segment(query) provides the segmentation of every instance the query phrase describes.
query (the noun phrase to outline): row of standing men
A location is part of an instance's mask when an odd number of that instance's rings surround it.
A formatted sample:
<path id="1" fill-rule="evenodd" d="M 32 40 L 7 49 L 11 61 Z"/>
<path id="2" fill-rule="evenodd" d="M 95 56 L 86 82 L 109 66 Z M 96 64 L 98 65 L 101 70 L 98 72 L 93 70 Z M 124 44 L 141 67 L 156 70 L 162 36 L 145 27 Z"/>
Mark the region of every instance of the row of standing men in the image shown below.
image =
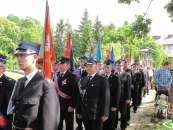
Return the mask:
<path id="1" fill-rule="evenodd" d="M 118 128 L 119 112 L 121 116 L 120 120 L 121 124 L 120 123 L 121 130 L 125 130 L 128 126 L 128 122 L 130 119 L 130 113 L 131 101 L 133 104 L 133 111 L 136 113 L 138 106 L 141 104 L 143 87 L 145 86 L 145 77 L 142 68 L 135 64 L 133 66 L 133 72 L 125 62 L 121 61 L 118 62 L 116 70 L 113 70 L 112 64 L 112 60 L 106 60 L 103 65 L 99 63 L 94 59 L 88 59 L 85 57 L 80 57 L 80 67 L 76 69 L 71 73 L 69 69 L 70 63 L 68 58 L 62 57 L 60 61 L 55 64 L 54 69 L 54 77 L 58 77 L 58 89 L 60 100 L 60 119 L 59 130 L 63 130 L 63 120 L 65 120 L 66 126 L 66 130 L 72 130 L 74 125 L 73 126 L 74 114 L 74 110 L 76 110 L 76 121 L 78 125 L 76 130 L 83 130 L 82 123 L 84 124 L 85 130 L 114 130 Z"/>
<path id="2" fill-rule="evenodd" d="M 20 78 L 17 82 L 5 76 L 5 65 L 3 55 L 0 59 L 0 107 L 0 112 L 8 118 L 8 128 L 4 128 L 0 126 L 2 130 L 23 130 L 63 130 L 63 122 L 65 119 L 66 126 L 66 130 L 74 130 L 74 111 L 76 111 L 76 121 L 79 126 L 75 129 L 82 130 L 82 123 L 84 124 L 85 130 L 115 130 L 118 126 L 118 113 L 121 113 L 120 123 L 121 130 L 126 130 L 130 118 L 130 107 L 132 102 L 134 112 L 136 112 L 138 106 L 140 105 L 142 97 L 142 91 L 145 84 L 144 73 L 136 67 L 136 65 L 133 66 L 133 71 L 125 64 L 120 61 L 115 72 L 112 68 L 112 62 L 109 60 L 105 61 L 104 70 L 95 59 L 88 59 L 84 57 L 80 59 L 80 67 L 71 72 L 70 69 L 70 62 L 68 58 L 62 57 L 54 66 L 53 79 L 55 84 L 52 84 L 46 80 L 36 67 L 36 63 L 38 56 L 38 47 L 33 44 L 26 42 L 22 42 L 16 50 L 15 54 L 20 68 L 24 71 L 25 77 Z"/>

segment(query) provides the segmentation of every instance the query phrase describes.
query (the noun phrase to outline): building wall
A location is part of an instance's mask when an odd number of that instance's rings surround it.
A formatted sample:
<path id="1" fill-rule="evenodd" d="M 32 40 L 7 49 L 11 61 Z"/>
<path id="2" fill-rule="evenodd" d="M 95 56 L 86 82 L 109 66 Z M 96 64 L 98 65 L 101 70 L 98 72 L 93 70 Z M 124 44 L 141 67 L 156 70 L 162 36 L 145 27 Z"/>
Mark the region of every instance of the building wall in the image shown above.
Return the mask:
<path id="1" fill-rule="evenodd" d="M 163 44 L 163 46 L 165 50 L 169 57 L 173 57 L 173 44 Z"/>
<path id="2" fill-rule="evenodd" d="M 172 57 L 173 59 L 173 35 L 171 34 L 170 34 L 165 37 L 157 36 L 153 36 L 153 40 L 154 39 L 164 47 L 165 51 L 171 59 Z"/>

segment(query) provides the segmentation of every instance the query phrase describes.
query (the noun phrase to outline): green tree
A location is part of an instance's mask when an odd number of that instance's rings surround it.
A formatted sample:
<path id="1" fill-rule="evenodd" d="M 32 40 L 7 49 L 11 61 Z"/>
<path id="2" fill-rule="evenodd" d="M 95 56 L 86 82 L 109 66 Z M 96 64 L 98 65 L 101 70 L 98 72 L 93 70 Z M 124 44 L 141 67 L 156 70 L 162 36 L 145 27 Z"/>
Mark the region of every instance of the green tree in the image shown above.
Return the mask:
<path id="1" fill-rule="evenodd" d="M 116 36 L 116 41 L 121 43 L 122 44 L 126 44 L 130 42 L 129 39 L 129 38 L 133 38 L 133 34 L 132 27 L 128 22 L 126 22 L 122 25 L 124 26 L 122 26 L 118 28 L 117 27 Z"/>
<path id="2" fill-rule="evenodd" d="M 93 29 L 94 40 L 96 41 L 101 40 L 102 41 L 104 33 L 104 31 L 102 30 L 104 30 L 103 27 L 103 26 L 100 20 L 99 21 L 99 17 L 97 15 Z"/>
<path id="3" fill-rule="evenodd" d="M 27 19 L 22 19 L 19 26 L 21 31 L 21 40 L 31 41 L 34 42 L 39 43 L 41 41 L 43 29 L 40 22 L 35 19 L 34 19 L 30 17 L 25 18 Z"/>
<path id="4" fill-rule="evenodd" d="M 18 26 L 13 22 L 4 17 L 0 17 L 0 53 L 5 55 L 5 57 L 6 55 L 8 60 L 7 65 L 10 68 L 12 68 L 14 64 L 15 66 L 16 61 L 13 59 L 15 59 L 14 56 L 15 51 L 17 44 L 16 44 L 20 37 L 20 30 Z"/>
<path id="5" fill-rule="evenodd" d="M 116 40 L 116 28 L 114 24 L 110 24 L 110 25 L 104 27 L 104 33 L 103 40 L 103 44 L 112 43 L 113 42 L 114 43 L 118 42 Z"/>
<path id="6" fill-rule="evenodd" d="M 80 42 L 78 44 L 80 43 L 80 48 L 81 46 L 80 50 L 80 54 L 85 55 L 86 55 L 86 51 L 87 52 L 94 46 L 93 43 L 93 34 L 92 29 L 93 31 L 92 27 L 92 23 L 90 19 L 89 18 L 87 9 L 86 8 L 80 24 L 78 32 L 79 32 L 79 34 Z"/>
<path id="7" fill-rule="evenodd" d="M 144 37 L 144 41 L 141 47 L 142 48 L 146 48 L 150 47 L 149 48 L 153 49 L 152 55 L 153 59 L 153 63 L 154 67 L 155 67 L 157 68 L 161 66 L 163 61 L 168 58 L 168 57 L 165 52 L 163 46 L 158 43 L 150 37 L 149 36 L 145 36 L 147 37 Z"/>
<path id="8" fill-rule="evenodd" d="M 26 17 L 25 19 L 21 19 L 18 17 L 12 14 L 11 14 L 7 16 L 7 19 L 15 23 L 20 29 L 20 40 L 30 41 L 33 42 L 38 43 L 40 42 L 42 37 L 43 27 L 42 27 L 40 22 L 37 20 L 31 17 Z"/>
<path id="9" fill-rule="evenodd" d="M 148 47 L 152 49 L 153 49 L 152 58 L 153 56 L 153 64 L 155 67 L 159 67 L 163 61 L 163 60 L 167 58 L 162 46 L 154 41 L 151 37 L 147 35 L 149 31 L 149 27 L 150 22 L 146 22 L 145 17 L 141 19 L 142 15 L 139 20 L 137 16 L 136 20 L 131 24 L 125 22 L 124 25 L 118 28 L 114 28 L 116 27 L 112 24 L 108 25 L 109 26 L 104 27 L 104 46 L 103 44 L 104 52 L 103 57 L 105 57 L 106 53 L 105 54 L 106 50 L 113 46 L 115 51 L 116 59 L 117 60 L 121 57 L 122 53 L 122 48 L 126 49 L 125 50 L 126 56 L 127 59 L 131 54 L 135 59 L 135 61 L 138 61 L 140 59 L 141 53 L 141 49 L 147 48 Z M 136 32 L 140 32 L 140 36 L 138 33 Z"/>
<path id="10" fill-rule="evenodd" d="M 56 27 L 56 43 L 58 44 L 55 44 L 56 54 L 57 52 L 57 57 L 61 57 L 63 54 L 65 46 L 65 43 L 64 45 L 66 38 L 66 24 L 63 19 L 60 19 L 60 20 Z"/>
<path id="11" fill-rule="evenodd" d="M 17 42 L 15 41 L 19 40 L 20 36 L 20 30 L 19 29 L 14 22 L 9 21 L 8 19 L 4 17 L 0 17 L 0 34 L 1 36 L 5 36 L 12 40 L 13 42 Z"/>
<path id="12" fill-rule="evenodd" d="M 14 57 L 15 50 L 20 40 L 25 40 L 38 43 L 39 41 L 40 43 L 42 32 L 42 27 L 39 21 L 36 20 L 30 17 L 28 17 L 25 19 L 21 19 L 18 17 L 11 14 L 6 17 L 0 17 L 0 53 L 1 53 L 7 56 L 8 62 L 8 67 L 13 68 L 16 63 L 16 61 Z"/>
<path id="13" fill-rule="evenodd" d="M 9 14 L 7 17 L 7 19 L 15 23 L 16 23 L 17 26 L 20 26 L 20 23 L 21 21 L 19 17 L 12 14 Z"/>
<path id="14" fill-rule="evenodd" d="M 136 19 L 135 20 L 132 24 L 132 28 L 134 35 L 140 38 L 142 38 L 142 37 L 147 35 L 149 33 L 151 24 L 151 19 L 145 17 L 147 16 L 143 15 L 136 15 Z"/>
<path id="15" fill-rule="evenodd" d="M 129 47 L 130 50 L 129 53 L 130 54 L 134 53 L 133 54 L 136 59 L 139 59 L 140 55 L 140 51 L 142 48 L 143 43 L 144 45 L 144 41 L 143 39 L 145 36 L 146 38 L 150 30 L 151 20 L 152 19 L 147 18 L 145 14 L 143 15 L 138 15 L 134 16 L 136 17 L 135 21 L 131 24 L 132 33 L 132 37 L 130 41 L 130 45 L 126 47 Z"/>
<path id="16" fill-rule="evenodd" d="M 173 0 L 171 0 L 165 7 L 167 11 L 169 14 L 169 16 L 173 22 Z"/>
<path id="17" fill-rule="evenodd" d="M 63 19 L 60 19 L 60 20 L 56 27 L 56 35 L 57 43 L 61 46 L 62 46 L 64 37 L 65 29 L 65 24 Z"/>

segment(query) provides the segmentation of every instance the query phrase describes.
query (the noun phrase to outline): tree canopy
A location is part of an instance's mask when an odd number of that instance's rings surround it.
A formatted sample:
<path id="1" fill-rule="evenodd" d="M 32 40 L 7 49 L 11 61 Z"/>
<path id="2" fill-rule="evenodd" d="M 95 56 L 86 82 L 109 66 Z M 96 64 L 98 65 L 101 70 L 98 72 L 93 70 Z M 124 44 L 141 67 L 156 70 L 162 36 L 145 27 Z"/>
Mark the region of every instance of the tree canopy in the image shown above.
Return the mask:
<path id="1" fill-rule="evenodd" d="M 97 16 L 94 22 L 91 21 L 87 10 L 85 10 L 81 19 L 81 22 L 77 29 L 73 29 L 68 20 L 66 21 L 62 19 L 58 22 L 56 28 L 52 28 L 54 44 L 56 50 L 57 58 L 63 55 L 64 53 L 67 35 L 67 34 L 72 33 L 72 45 L 74 52 L 75 58 L 75 62 L 78 63 L 78 58 L 82 55 L 88 56 L 91 51 L 95 54 L 96 41 L 101 40 L 102 51 L 103 59 L 101 60 L 105 60 L 107 55 L 107 51 L 113 47 L 115 54 L 115 59 L 117 60 L 121 58 L 123 48 L 125 51 L 125 55 L 127 59 L 130 54 L 134 56 L 135 60 L 139 60 L 141 56 L 141 49 L 149 47 L 155 51 L 152 53 L 153 59 L 153 63 L 155 67 L 159 67 L 164 59 L 167 58 L 162 46 L 152 39 L 148 34 L 150 30 L 150 26 L 152 21 L 144 15 L 137 15 L 135 21 L 131 23 L 125 22 L 121 27 L 117 27 L 112 23 L 103 27 L 102 23 Z M 43 27 L 38 20 L 28 17 L 22 19 L 14 15 L 10 15 L 6 17 L 0 17 L 0 52 L 6 55 L 8 59 L 8 67 L 12 68 L 16 66 L 16 62 L 14 57 L 14 53 L 17 46 L 20 40 L 25 40 L 40 43 L 42 38 Z"/>
<path id="2" fill-rule="evenodd" d="M 42 31 L 42 27 L 39 21 L 36 20 L 30 17 L 28 17 L 25 19 L 20 19 L 19 17 L 12 15 L 10 15 L 6 17 L 0 17 L 0 53 L 6 55 L 8 60 L 7 64 L 9 68 L 12 68 L 16 66 L 16 61 L 14 57 L 15 50 L 17 46 L 18 43 L 22 40 L 30 41 L 39 43 L 41 39 Z"/>

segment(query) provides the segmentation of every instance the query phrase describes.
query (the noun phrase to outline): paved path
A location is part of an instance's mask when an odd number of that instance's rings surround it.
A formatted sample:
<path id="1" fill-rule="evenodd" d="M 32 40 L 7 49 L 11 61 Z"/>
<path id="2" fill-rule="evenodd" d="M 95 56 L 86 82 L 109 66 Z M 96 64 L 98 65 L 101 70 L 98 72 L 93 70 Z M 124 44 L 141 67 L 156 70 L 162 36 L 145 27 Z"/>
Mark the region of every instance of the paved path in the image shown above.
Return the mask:
<path id="1" fill-rule="evenodd" d="M 141 106 L 138 109 L 137 113 L 135 113 L 131 112 L 131 118 L 130 125 L 127 130 L 151 130 L 149 129 L 143 129 L 146 127 L 150 127 L 152 125 L 150 121 L 151 121 L 151 118 L 153 114 L 154 108 L 154 100 L 155 92 L 154 90 L 150 90 L 150 94 L 145 96 L 142 101 L 142 102 Z"/>
<path id="2" fill-rule="evenodd" d="M 154 90 L 150 90 L 150 94 L 143 98 L 141 106 L 139 107 L 137 113 L 135 113 L 131 112 L 131 117 L 130 126 L 126 129 L 129 130 L 173 130 L 173 129 L 167 129 L 163 127 L 163 124 L 164 120 L 159 120 L 155 119 L 158 121 L 154 122 L 151 122 L 151 119 L 153 119 L 154 106 L 154 102 L 155 92 Z"/>

